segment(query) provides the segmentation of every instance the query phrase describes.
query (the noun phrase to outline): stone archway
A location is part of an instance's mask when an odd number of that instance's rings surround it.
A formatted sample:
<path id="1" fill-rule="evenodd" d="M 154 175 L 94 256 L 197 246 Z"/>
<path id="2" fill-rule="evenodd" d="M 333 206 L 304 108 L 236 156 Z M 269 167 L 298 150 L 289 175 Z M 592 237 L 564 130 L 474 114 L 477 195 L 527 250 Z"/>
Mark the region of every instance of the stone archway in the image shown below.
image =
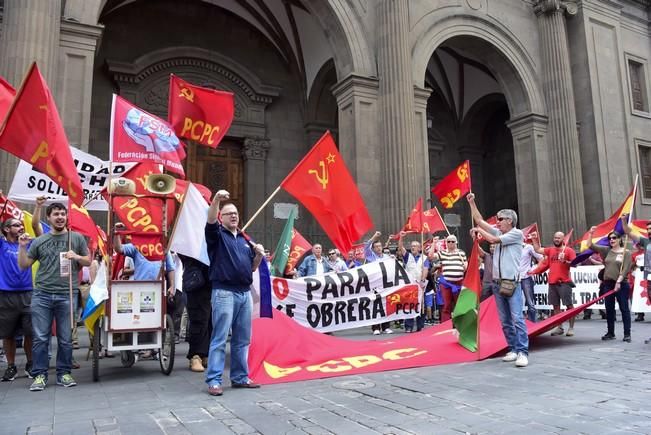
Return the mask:
<path id="1" fill-rule="evenodd" d="M 545 137 L 547 126 L 546 110 L 542 91 L 539 87 L 535 62 L 529 53 L 519 41 L 499 23 L 484 16 L 467 14 L 451 15 L 436 12 L 420 22 L 414 30 L 412 49 L 413 80 L 419 87 L 424 85 L 429 61 L 436 50 L 453 39 L 454 46 L 461 51 L 473 54 L 477 61 L 487 68 L 499 84 L 510 114 L 507 124 L 512 136 L 517 190 L 517 203 L 521 222 L 538 221 L 541 227 L 551 226 L 553 215 L 551 191 L 539 187 L 550 185 L 549 171 L 544 168 L 549 160 Z"/>

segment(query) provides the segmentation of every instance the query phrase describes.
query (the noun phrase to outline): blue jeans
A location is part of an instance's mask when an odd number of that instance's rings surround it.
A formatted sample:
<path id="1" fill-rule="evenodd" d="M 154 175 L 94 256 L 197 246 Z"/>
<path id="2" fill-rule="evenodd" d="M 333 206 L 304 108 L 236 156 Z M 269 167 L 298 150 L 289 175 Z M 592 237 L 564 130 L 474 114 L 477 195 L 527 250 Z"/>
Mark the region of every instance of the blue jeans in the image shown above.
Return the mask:
<path id="1" fill-rule="evenodd" d="M 70 319 L 70 302 L 68 294 L 53 294 L 34 289 L 32 296 L 31 308 L 32 316 L 33 338 L 33 375 L 44 375 L 47 379 L 49 362 L 48 351 L 50 340 L 53 320 L 56 320 L 57 350 L 56 368 L 57 378 L 70 373 L 72 369 L 72 329 Z M 75 292 L 73 300 L 77 297 Z"/>
<path id="2" fill-rule="evenodd" d="M 231 383 L 245 383 L 249 382 L 248 373 L 248 350 L 250 342 L 251 330 L 252 301 L 250 292 L 236 292 L 214 288 L 211 295 L 212 315 L 212 332 L 208 357 L 208 365 L 206 373 L 206 383 L 210 386 L 221 386 L 225 363 L 226 345 L 229 330 L 231 330 L 231 353 L 230 376 Z"/>
<path id="3" fill-rule="evenodd" d="M 508 298 L 499 295 L 499 285 L 494 286 L 494 292 L 495 300 L 504 335 L 510 351 L 517 353 L 523 353 L 528 356 L 528 345 L 529 343 L 527 330 L 523 314 L 523 292 L 519 283 L 512 296 Z"/>
<path id="4" fill-rule="evenodd" d="M 528 319 L 532 322 L 536 322 L 536 311 L 534 297 L 534 281 L 532 277 L 528 277 L 521 280 L 521 286 L 524 294 L 525 302 L 527 310 L 527 315 Z"/>

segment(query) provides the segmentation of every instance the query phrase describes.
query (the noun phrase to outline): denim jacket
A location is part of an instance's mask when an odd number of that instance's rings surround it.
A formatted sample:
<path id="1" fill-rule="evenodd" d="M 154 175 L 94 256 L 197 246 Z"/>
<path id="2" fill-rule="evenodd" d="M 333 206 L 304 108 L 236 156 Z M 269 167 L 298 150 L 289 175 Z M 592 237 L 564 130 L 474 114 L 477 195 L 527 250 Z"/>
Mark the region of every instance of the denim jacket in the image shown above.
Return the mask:
<path id="1" fill-rule="evenodd" d="M 312 254 L 305 258 L 299 267 L 297 271 L 298 272 L 297 277 L 302 277 L 316 275 L 317 265 L 317 261 L 315 256 Z M 325 273 L 332 271 L 332 269 L 324 257 L 322 257 L 323 269 Z"/>

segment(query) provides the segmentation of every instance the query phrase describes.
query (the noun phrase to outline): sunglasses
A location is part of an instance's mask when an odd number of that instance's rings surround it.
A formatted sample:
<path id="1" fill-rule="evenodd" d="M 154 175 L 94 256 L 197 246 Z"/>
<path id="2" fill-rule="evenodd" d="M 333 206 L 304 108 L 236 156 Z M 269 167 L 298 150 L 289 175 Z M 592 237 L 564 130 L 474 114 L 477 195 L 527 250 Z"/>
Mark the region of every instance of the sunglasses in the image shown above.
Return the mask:
<path id="1" fill-rule="evenodd" d="M 328 255 L 336 255 L 336 252 L 329 252 Z"/>
<path id="2" fill-rule="evenodd" d="M 450 243 L 456 243 L 456 241 L 452 240 L 448 240 L 445 242 Z"/>
<path id="3" fill-rule="evenodd" d="M 608 240 L 618 240 L 619 238 L 620 237 L 612 236 L 608 238 L 610 239 Z"/>
<path id="4" fill-rule="evenodd" d="M 505 217 L 498 217 L 497 220 L 498 221 L 500 222 L 506 219 L 509 219 Z"/>

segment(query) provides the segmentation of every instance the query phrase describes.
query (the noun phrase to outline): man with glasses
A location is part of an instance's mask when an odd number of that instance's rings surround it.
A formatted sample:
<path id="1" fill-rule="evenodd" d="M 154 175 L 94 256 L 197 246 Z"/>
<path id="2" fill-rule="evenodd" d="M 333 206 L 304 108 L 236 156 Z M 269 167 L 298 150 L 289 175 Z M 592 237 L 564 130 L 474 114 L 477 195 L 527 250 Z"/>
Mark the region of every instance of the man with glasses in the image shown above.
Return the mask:
<path id="1" fill-rule="evenodd" d="M 312 246 L 312 254 L 308 255 L 302 262 L 298 269 L 294 271 L 295 277 L 301 277 L 317 275 L 322 275 L 333 270 L 327 260 L 322 255 L 322 244 L 317 243 Z"/>
<path id="2" fill-rule="evenodd" d="M 336 272 L 342 272 L 348 270 L 345 262 L 340 258 L 338 250 L 334 249 L 330 249 L 328 252 L 327 262 L 331 269 Z"/>
<path id="3" fill-rule="evenodd" d="M 2 338 L 7 360 L 7 368 L 2 378 L 3 382 L 14 380 L 17 374 L 17 368 L 15 364 L 16 346 L 16 337 L 22 330 L 23 338 L 23 346 L 27 360 L 25 367 L 25 374 L 28 378 L 32 378 L 32 323 L 31 316 L 32 278 L 31 269 L 21 270 L 18 264 L 19 238 L 25 233 L 24 224 L 17 219 L 11 218 L 5 221 L 2 226 L 2 237 L 0 237 L 0 338 Z"/>
<path id="4" fill-rule="evenodd" d="M 487 242 L 496 244 L 493 265 L 493 278 L 497 281 L 494 289 L 495 300 L 504 335 L 510 350 L 502 359 L 506 362 L 515 362 L 516 367 L 526 367 L 528 363 L 528 334 L 523 314 L 524 297 L 520 284 L 519 265 L 522 254 L 524 239 L 522 231 L 516 227 L 517 223 L 517 215 L 515 211 L 510 209 L 502 209 L 497 214 L 497 229 L 484 220 L 475 203 L 475 195 L 471 192 L 467 197 L 474 221 L 477 226 L 474 230 L 475 235 L 480 234 Z M 513 280 L 517 284 L 511 297 L 500 296 L 498 289 L 501 280 Z"/>
<path id="5" fill-rule="evenodd" d="M 230 202 L 220 208 L 221 202 L 228 200 L 231 195 L 225 190 L 218 190 L 209 207 L 205 233 L 210 263 L 210 278 L 212 285 L 211 305 L 212 309 L 212 331 L 206 375 L 206 382 L 208 386 L 208 393 L 213 396 L 223 395 L 222 378 L 225 364 L 226 346 L 229 330 L 231 331 L 231 356 L 230 373 L 231 387 L 248 389 L 261 387 L 249 379 L 247 358 L 251 335 L 252 300 L 250 290 L 253 279 L 252 273 L 257 269 L 263 259 L 265 250 L 261 244 L 253 244 L 238 227 L 239 217 L 237 207 Z M 221 213 L 221 224 L 217 219 Z"/>

